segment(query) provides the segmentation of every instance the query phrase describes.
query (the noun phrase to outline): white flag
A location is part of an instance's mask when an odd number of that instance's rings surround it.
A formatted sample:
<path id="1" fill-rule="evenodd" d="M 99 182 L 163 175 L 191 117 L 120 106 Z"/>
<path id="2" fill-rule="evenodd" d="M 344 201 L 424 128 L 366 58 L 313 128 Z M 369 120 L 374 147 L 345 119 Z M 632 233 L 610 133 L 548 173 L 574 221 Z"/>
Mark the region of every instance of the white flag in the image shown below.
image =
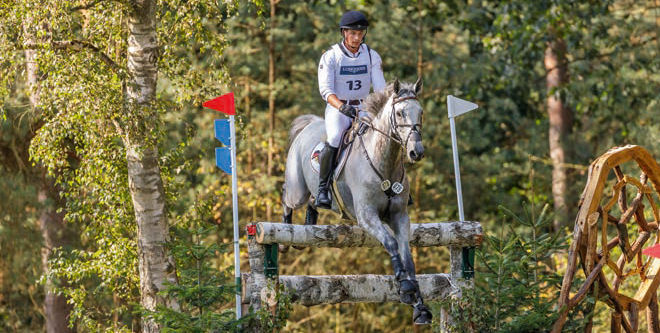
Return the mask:
<path id="1" fill-rule="evenodd" d="M 448 110 L 448 118 L 456 117 L 463 114 L 478 108 L 478 105 L 474 103 L 457 98 L 449 94 L 447 98 Z"/>

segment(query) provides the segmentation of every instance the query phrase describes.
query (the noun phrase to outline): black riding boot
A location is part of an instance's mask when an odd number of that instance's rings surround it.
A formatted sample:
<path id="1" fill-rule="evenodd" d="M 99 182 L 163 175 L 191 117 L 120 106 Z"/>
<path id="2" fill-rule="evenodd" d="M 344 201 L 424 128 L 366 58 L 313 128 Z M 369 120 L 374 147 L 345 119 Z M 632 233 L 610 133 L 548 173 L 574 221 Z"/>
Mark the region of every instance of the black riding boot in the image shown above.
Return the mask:
<path id="1" fill-rule="evenodd" d="M 333 163 L 334 157 L 338 149 L 331 146 L 326 142 L 324 147 L 320 154 L 319 159 L 320 170 L 319 173 L 319 181 L 318 194 L 316 198 L 316 207 L 326 209 L 331 209 L 331 200 L 329 196 L 328 191 L 329 179 L 332 173 L 333 167 Z"/>

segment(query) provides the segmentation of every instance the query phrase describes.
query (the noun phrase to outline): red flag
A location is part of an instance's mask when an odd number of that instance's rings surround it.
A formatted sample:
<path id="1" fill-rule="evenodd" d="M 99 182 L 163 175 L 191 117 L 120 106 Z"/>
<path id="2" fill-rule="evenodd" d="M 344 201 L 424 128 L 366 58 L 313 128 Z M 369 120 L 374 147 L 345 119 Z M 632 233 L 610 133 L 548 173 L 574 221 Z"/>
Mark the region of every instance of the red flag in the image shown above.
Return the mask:
<path id="1" fill-rule="evenodd" d="M 645 249 L 641 252 L 646 255 L 657 258 L 660 258 L 660 244 L 655 244 L 655 245 Z"/>
<path id="2" fill-rule="evenodd" d="M 211 100 L 204 102 L 202 106 L 209 108 L 222 112 L 229 115 L 235 115 L 235 109 L 234 96 L 233 92 L 231 92 Z"/>

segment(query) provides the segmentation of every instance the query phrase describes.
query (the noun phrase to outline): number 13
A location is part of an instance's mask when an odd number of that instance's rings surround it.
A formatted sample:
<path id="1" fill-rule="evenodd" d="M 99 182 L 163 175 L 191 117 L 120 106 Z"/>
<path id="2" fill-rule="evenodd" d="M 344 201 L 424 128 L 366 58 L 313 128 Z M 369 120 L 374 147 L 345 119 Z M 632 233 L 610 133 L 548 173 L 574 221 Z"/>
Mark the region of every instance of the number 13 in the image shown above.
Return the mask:
<path id="1" fill-rule="evenodd" d="M 359 90 L 363 87 L 362 86 L 361 80 L 349 80 L 351 81 L 347 81 L 347 82 L 349 86 L 349 90 Z"/>

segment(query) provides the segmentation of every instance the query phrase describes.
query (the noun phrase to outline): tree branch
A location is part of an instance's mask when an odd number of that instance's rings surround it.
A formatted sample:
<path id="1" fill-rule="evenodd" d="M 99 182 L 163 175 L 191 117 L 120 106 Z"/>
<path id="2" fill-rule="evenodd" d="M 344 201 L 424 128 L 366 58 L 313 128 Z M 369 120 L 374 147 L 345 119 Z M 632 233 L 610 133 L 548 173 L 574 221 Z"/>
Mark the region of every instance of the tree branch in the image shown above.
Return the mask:
<path id="1" fill-rule="evenodd" d="M 635 49 L 635 48 L 644 46 L 649 43 L 658 40 L 654 37 L 639 43 L 633 44 L 630 47 L 624 48 L 618 51 L 614 51 L 606 53 L 602 53 L 592 56 L 586 57 L 588 56 L 578 58 L 574 58 L 570 60 L 566 58 L 566 66 L 577 62 L 590 60 L 597 59 L 606 58 L 614 54 L 623 52 Z M 546 70 L 546 74 L 538 78 L 536 82 L 538 83 L 546 78 L 547 74 L 552 71 L 560 67 L 563 64 L 560 64 L 552 68 Z"/>
<path id="2" fill-rule="evenodd" d="M 80 10 L 85 10 L 91 8 L 104 1 L 105 0 L 97 0 L 89 3 L 73 7 L 70 10 L 70 12 L 74 12 Z"/>
<path id="3" fill-rule="evenodd" d="M 116 63 L 108 56 L 97 47 L 89 42 L 77 40 L 71 40 L 69 41 L 52 41 L 49 43 L 27 43 L 23 44 L 25 49 L 44 49 L 50 44 L 53 49 L 60 50 L 70 50 L 79 51 L 88 50 L 92 51 L 100 57 L 103 62 L 107 65 L 116 73 L 121 73 L 121 67 Z"/>

